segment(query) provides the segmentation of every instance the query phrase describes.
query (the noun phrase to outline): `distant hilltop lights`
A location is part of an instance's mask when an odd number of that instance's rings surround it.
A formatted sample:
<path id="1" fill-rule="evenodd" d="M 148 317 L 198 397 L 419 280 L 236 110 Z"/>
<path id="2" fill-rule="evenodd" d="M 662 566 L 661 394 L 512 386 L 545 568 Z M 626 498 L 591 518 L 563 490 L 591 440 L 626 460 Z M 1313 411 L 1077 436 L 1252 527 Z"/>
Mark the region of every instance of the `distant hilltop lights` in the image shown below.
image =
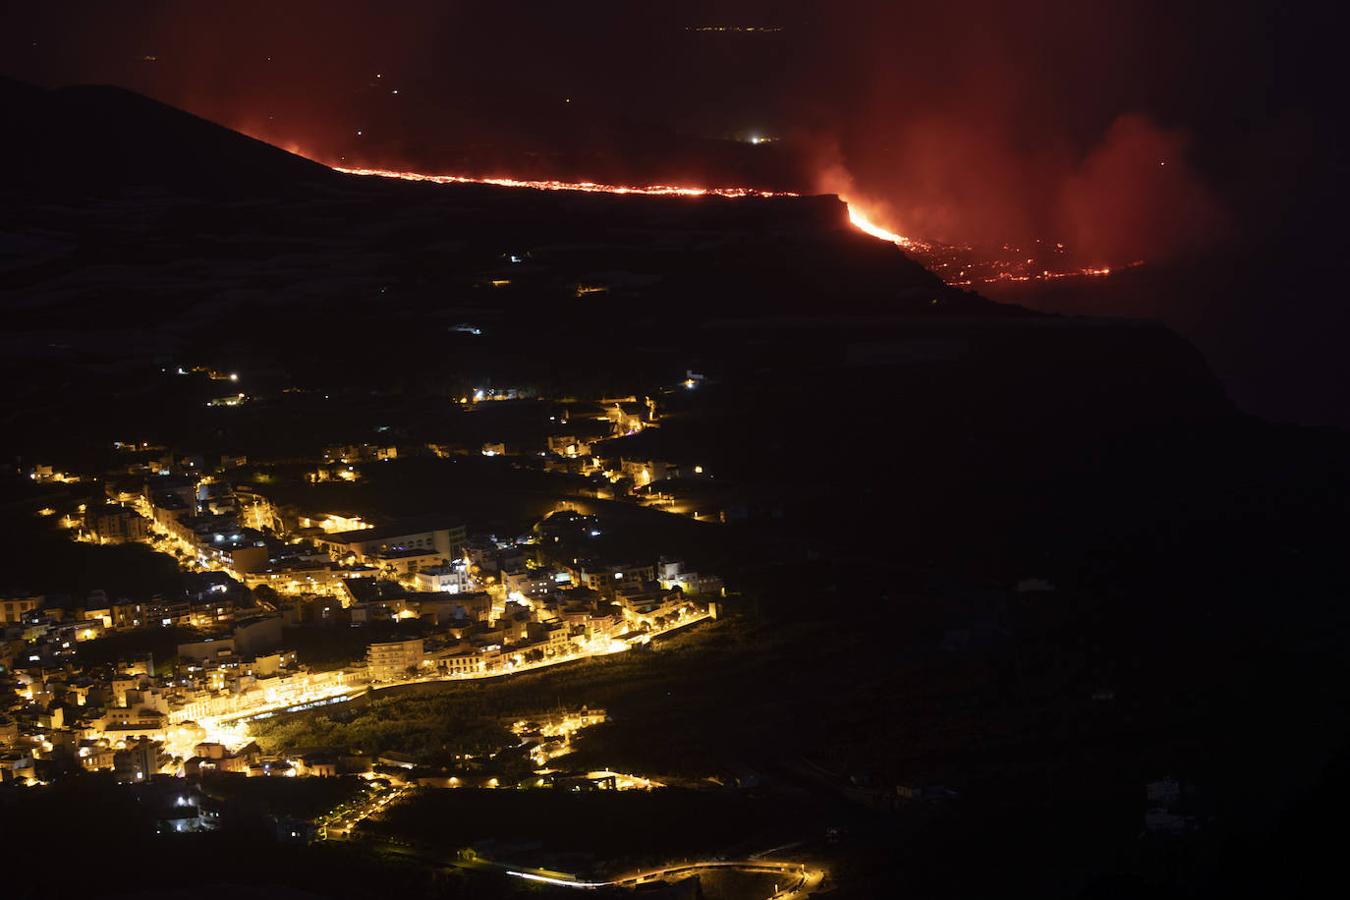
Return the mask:
<path id="1" fill-rule="evenodd" d="M 757 34 L 778 33 L 783 31 L 782 26 L 772 25 L 744 25 L 722 24 L 711 24 L 696 26 L 686 26 L 686 31 L 702 33 L 722 33 Z"/>

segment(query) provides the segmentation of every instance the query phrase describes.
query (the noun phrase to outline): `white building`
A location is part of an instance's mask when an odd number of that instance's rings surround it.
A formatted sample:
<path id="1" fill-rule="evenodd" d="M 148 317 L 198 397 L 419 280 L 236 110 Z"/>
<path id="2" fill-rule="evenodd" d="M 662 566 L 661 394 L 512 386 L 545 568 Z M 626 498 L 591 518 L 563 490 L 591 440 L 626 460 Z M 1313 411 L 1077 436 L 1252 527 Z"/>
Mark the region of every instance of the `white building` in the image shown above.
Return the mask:
<path id="1" fill-rule="evenodd" d="M 446 565 L 423 568 L 414 575 L 416 590 L 430 592 L 443 592 L 452 594 L 465 593 L 473 590 L 473 582 L 467 571 L 467 564 L 462 561 L 456 561 Z"/>

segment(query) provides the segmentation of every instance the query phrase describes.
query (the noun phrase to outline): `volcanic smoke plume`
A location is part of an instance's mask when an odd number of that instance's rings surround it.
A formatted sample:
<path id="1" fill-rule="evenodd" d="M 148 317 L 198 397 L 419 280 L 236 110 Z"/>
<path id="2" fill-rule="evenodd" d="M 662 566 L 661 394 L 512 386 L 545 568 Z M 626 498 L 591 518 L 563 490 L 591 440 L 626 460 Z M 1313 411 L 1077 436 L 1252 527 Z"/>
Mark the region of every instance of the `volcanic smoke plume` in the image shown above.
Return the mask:
<path id="1" fill-rule="evenodd" d="M 1232 214 L 1235 177 L 1257 146 L 1242 118 L 1271 99 L 1259 94 L 1277 60 L 1268 45 L 1271 23 L 1238 3 L 1086 0 L 901 2 L 750 2 L 651 4 L 599 0 L 578 4 L 541 4 L 520 0 L 406 1 L 392 17 L 385 5 L 357 0 L 236 1 L 230 4 L 35 4 L 6 13 L 0 39 L 7 74 L 50 84 L 94 81 L 121 84 L 278 144 L 336 164 L 531 179 L 842 191 L 878 225 L 913 238 L 984 247 L 1063 247 L 1062 263 L 1092 266 L 1162 260 L 1215 240 Z M 751 148 L 749 134 L 772 138 Z"/>
<path id="2" fill-rule="evenodd" d="M 1004 150 L 985 148 L 978 138 L 942 123 L 927 121 L 901 133 L 902 156 L 895 173 L 870 171 L 861 181 L 850 170 L 836 141 L 822 142 L 815 189 L 845 196 L 877 222 L 910 237 L 991 247 L 1015 244 L 1025 247 L 1051 242 L 1065 246 L 1067 261 L 1089 266 L 1118 265 L 1142 259 L 1158 262 L 1211 245 L 1225 233 L 1225 218 L 1219 202 L 1187 159 L 1188 140 L 1182 131 L 1163 129 L 1140 115 L 1124 115 L 1113 121 L 1099 142 L 1077 160 L 1067 159 L 1058 165 L 1010 156 Z"/>
<path id="3" fill-rule="evenodd" d="M 1238 103 L 1246 78 L 1212 62 L 1200 68 L 1189 41 L 1198 26 L 1156 4 L 1048 3 L 1012 4 L 958 2 L 905 8 L 873 4 L 865 17 L 821 17 L 819 47 L 848 45 L 853 53 L 828 65 L 807 57 L 795 88 L 807 109 L 800 118 L 822 189 L 845 192 L 875 220 L 910 237 L 983 247 L 1064 245 L 1065 261 L 1083 265 L 1119 265 L 1141 258 L 1159 262 L 1219 240 L 1229 215 L 1211 173 L 1196 164 L 1217 134 L 1210 120 L 1217 112 L 1194 108 L 1206 86 L 1227 76 L 1227 89 L 1206 97 L 1215 110 Z M 1205 130 L 1192 141 L 1193 122 Z"/>
<path id="4" fill-rule="evenodd" d="M 1129 115 L 1116 119 L 1103 139 L 1058 186 L 1055 228 L 1068 239 L 1084 261 L 1106 263 L 1144 257 L 1158 262 L 1166 257 L 1205 247 L 1222 235 L 1223 217 L 1211 192 L 1201 181 L 1186 157 L 1187 141 L 1181 132 L 1161 129 L 1141 116 Z"/>

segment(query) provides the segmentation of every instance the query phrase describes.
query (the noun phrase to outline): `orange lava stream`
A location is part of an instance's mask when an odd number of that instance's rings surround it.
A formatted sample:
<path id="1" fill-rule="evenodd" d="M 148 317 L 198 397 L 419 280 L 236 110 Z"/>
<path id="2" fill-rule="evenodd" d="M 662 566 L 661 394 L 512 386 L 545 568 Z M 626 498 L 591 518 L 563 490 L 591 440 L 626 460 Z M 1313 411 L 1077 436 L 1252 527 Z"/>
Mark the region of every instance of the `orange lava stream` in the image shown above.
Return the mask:
<path id="1" fill-rule="evenodd" d="M 627 186 L 590 182 L 568 182 L 553 180 L 525 180 L 501 177 L 480 177 L 449 175 L 434 175 L 415 172 L 368 168 L 351 168 L 332 166 L 336 171 L 356 175 L 381 177 L 446 184 L 481 184 L 505 187 L 595 193 L 698 197 L 703 196 L 715 196 L 733 198 L 756 197 L 797 197 L 802 195 L 788 191 L 769 191 L 750 188 L 711 188 L 664 185 Z M 890 231 L 874 223 L 846 198 L 841 198 L 847 207 L 850 222 L 860 230 L 874 237 L 908 248 L 921 245 L 907 237 Z"/>
<path id="2" fill-rule="evenodd" d="M 916 247 L 916 242 L 907 237 L 886 229 L 873 222 L 860 210 L 845 198 L 841 198 L 846 204 L 850 221 L 855 227 L 867 234 L 908 249 Z"/>
<path id="3" fill-rule="evenodd" d="M 594 193 L 697 197 L 704 196 L 716 196 L 732 198 L 759 197 L 795 197 L 801 195 L 791 192 L 766 191 L 750 188 L 709 188 L 665 185 L 626 186 L 589 182 L 565 182 L 553 180 L 523 180 L 500 177 L 478 177 L 447 175 L 434 175 L 412 172 L 362 168 L 332 167 L 336 170 L 348 174 L 383 177 L 443 184 L 479 184 L 517 188 Z"/>
<path id="4" fill-rule="evenodd" d="M 617 185 L 585 181 L 527 180 L 502 177 L 482 177 L 451 175 L 435 175 L 416 172 L 369 168 L 331 167 L 337 171 L 352 175 L 380 177 L 441 184 L 478 184 L 514 188 L 608 194 L 695 197 L 712 196 L 734 198 L 799 197 L 798 193 L 786 191 L 768 191 L 751 188 L 729 187 L 712 188 L 655 184 L 642 186 Z M 977 283 L 1018 282 L 1076 277 L 1100 277 L 1112 275 L 1111 267 L 1092 267 L 1063 271 L 1030 271 L 1021 265 L 1021 260 L 1011 263 L 995 257 L 987 265 L 1000 270 L 996 274 L 964 278 L 965 270 L 954 279 L 943 279 L 953 286 L 967 286 Z M 945 252 L 951 249 L 910 238 L 879 225 L 846 197 L 841 197 L 847 208 L 850 223 L 861 232 L 915 253 L 937 268 L 966 268 L 966 264 L 939 263 Z M 1134 261 L 1129 267 L 1141 265 L 1143 261 Z"/>

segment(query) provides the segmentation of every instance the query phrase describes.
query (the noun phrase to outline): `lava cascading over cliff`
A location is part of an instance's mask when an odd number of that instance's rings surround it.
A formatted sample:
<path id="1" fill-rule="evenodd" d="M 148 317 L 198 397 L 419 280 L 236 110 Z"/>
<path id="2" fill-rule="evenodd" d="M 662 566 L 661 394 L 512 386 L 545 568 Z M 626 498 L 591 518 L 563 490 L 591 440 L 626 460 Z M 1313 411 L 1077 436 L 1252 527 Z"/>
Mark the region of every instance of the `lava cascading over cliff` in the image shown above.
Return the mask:
<path id="1" fill-rule="evenodd" d="M 1028 255 L 1019 247 L 1004 245 L 996 252 L 980 252 L 974 248 L 954 246 L 912 238 L 880 225 L 856 202 L 842 193 L 839 198 L 847 206 L 850 223 L 861 232 L 891 243 L 912 254 L 950 284 L 961 286 L 1002 281 L 1026 281 L 1075 277 L 1098 277 L 1112 274 L 1112 267 L 1087 267 L 1055 266 L 1053 262 L 1047 263 L 1038 255 Z M 643 185 L 621 185 L 584 181 L 538 180 L 425 173 L 372 168 L 331 167 L 346 174 L 442 184 L 476 184 L 525 189 L 630 195 L 689 197 L 712 196 L 730 198 L 763 197 L 794 197 L 802 195 L 789 191 L 770 191 L 740 187 L 710 187 L 655 184 Z M 1056 244 L 1050 253 L 1064 255 L 1064 245 Z M 1129 266 L 1139 266 L 1143 261 L 1135 260 Z"/>

